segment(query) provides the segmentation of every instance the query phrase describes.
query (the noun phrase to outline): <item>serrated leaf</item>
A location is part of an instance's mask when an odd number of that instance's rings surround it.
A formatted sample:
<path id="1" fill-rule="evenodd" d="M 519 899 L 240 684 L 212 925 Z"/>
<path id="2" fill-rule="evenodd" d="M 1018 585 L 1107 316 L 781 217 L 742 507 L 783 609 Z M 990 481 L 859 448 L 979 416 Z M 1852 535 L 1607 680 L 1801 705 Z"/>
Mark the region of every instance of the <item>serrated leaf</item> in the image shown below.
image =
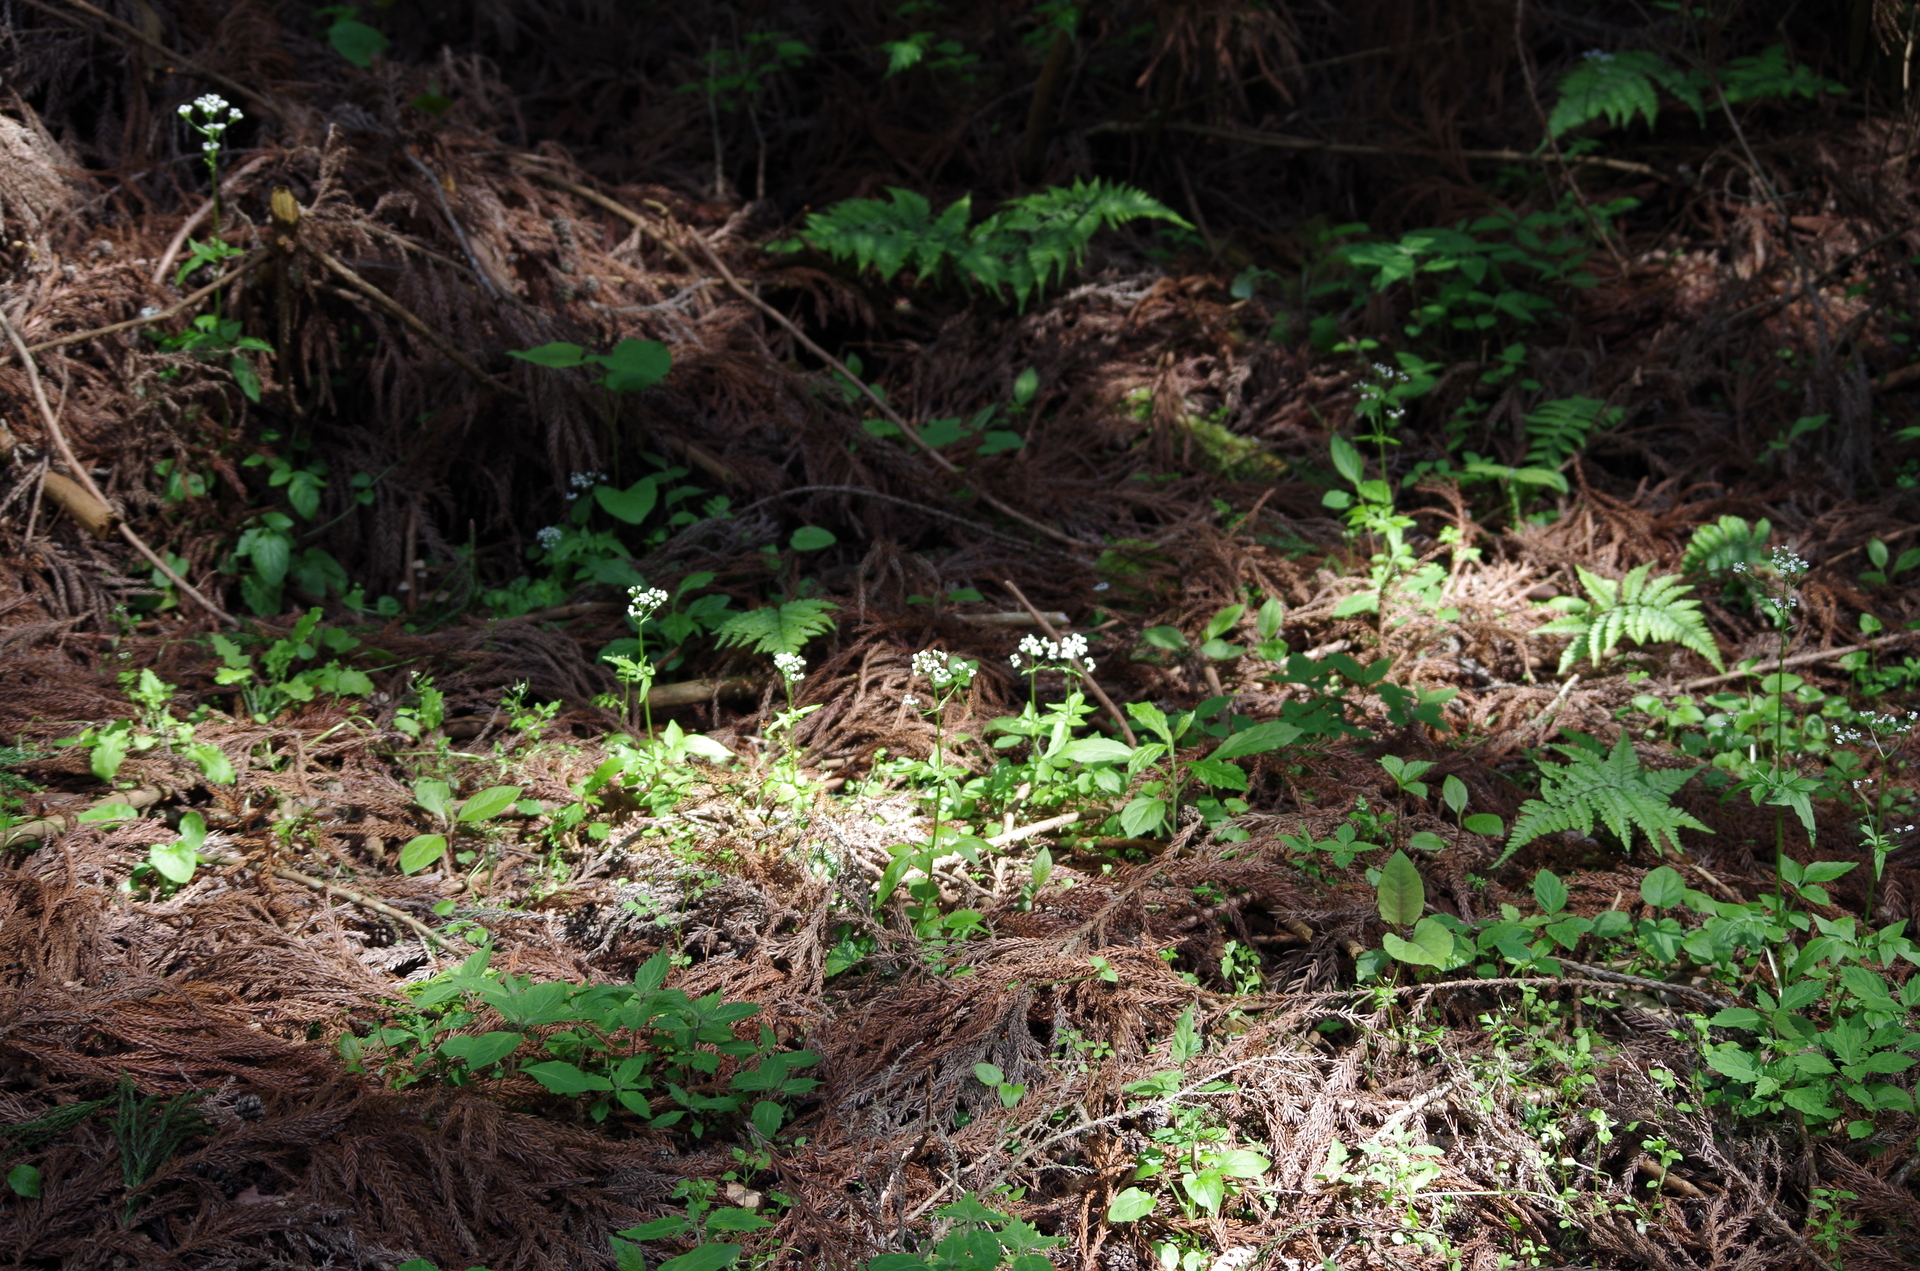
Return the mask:
<path id="1" fill-rule="evenodd" d="M 1532 887 L 1532 893 L 1544 914 L 1557 914 L 1563 910 L 1568 900 L 1568 890 L 1564 882 L 1549 870 L 1543 869 L 1536 874 Z"/>

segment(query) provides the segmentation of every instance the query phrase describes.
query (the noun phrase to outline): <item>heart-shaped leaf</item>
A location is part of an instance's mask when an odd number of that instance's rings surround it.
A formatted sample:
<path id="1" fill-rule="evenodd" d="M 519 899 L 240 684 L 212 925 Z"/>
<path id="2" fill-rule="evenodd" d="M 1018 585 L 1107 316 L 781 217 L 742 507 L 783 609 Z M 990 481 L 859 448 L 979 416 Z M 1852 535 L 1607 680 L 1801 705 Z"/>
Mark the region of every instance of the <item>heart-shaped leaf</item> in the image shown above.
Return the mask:
<path id="1" fill-rule="evenodd" d="M 594 491 L 595 501 L 611 515 L 628 524 L 639 525 L 654 509 L 658 500 L 658 491 L 655 477 L 646 477 L 637 481 L 623 491 L 606 486 L 595 486 Z"/>

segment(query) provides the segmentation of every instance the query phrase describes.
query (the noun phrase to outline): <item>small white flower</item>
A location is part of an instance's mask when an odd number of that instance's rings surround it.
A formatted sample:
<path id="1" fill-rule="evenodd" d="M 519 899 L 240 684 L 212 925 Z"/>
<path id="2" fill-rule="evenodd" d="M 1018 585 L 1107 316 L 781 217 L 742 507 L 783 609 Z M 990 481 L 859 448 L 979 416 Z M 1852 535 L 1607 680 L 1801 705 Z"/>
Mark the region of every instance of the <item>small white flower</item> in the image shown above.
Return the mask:
<path id="1" fill-rule="evenodd" d="M 1614 54 L 1597 48 L 1585 51 L 1582 56 L 1586 61 L 1603 63 L 1613 61 Z"/>
<path id="2" fill-rule="evenodd" d="M 558 526 L 547 526 L 537 531 L 535 537 L 537 542 L 542 549 L 551 551 L 558 546 L 563 537 L 563 530 Z"/>
<path id="3" fill-rule="evenodd" d="M 667 603 L 669 596 L 662 590 L 636 585 L 629 589 L 630 601 L 627 611 L 627 616 L 636 626 L 646 621 L 654 612 Z"/>
<path id="4" fill-rule="evenodd" d="M 904 695 L 902 701 L 904 706 L 909 707 L 918 707 L 919 701 L 913 694 L 909 693 Z"/>
<path id="5" fill-rule="evenodd" d="M 782 652 L 774 654 L 773 661 L 786 683 L 791 684 L 801 681 L 805 676 L 805 659 L 798 654 Z"/>
<path id="6" fill-rule="evenodd" d="M 569 479 L 569 486 L 575 490 L 584 490 L 589 489 L 604 480 L 605 474 L 598 472 L 578 472 L 572 474 Z"/>
<path id="7" fill-rule="evenodd" d="M 184 118 L 188 117 L 192 114 L 193 107 L 193 103 L 184 103 L 179 106 L 178 111 L 179 115 Z"/>
<path id="8" fill-rule="evenodd" d="M 1021 659 L 1019 654 L 1016 653 L 1009 656 L 1009 662 L 1012 667 L 1017 670 L 1021 667 Z"/>
<path id="9" fill-rule="evenodd" d="M 1109 589 L 1110 583 L 1103 581 L 1096 584 L 1092 589 L 1097 592 L 1103 592 Z"/>
<path id="10" fill-rule="evenodd" d="M 151 318 L 160 313 L 160 307 L 148 305 L 141 308 L 139 316 L 144 319 Z"/>

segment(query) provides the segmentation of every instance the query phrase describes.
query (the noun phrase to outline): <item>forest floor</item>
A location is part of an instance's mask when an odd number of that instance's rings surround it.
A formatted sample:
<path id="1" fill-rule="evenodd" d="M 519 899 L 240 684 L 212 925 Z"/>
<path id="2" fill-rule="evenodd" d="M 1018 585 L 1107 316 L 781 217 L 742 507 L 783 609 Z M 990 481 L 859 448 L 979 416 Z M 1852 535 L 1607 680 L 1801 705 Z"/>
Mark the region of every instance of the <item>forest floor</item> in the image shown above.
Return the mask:
<path id="1" fill-rule="evenodd" d="M 797 205 L 713 187 L 719 91 L 664 98 L 678 152 L 541 139 L 553 103 L 474 53 L 355 65 L 351 15 L 305 35 L 248 6 L 124 21 L 84 4 L 40 3 L 20 35 L 22 91 L 0 108 L 7 252 L 0 404 L 0 1263 L 28 1268 L 793 1267 L 1104 1269 L 1888 1268 L 1920 1265 L 1916 1155 L 1913 712 L 1920 699 L 1919 429 L 1911 426 L 1912 127 L 1829 111 L 1760 143 L 1686 132 L 1687 163 L 1605 169 L 1583 190 L 1521 163 L 1481 202 L 1457 155 L 1406 179 L 1395 231 L 1334 230 L 1305 205 L 1283 233 L 1237 220 L 1234 180 L 1171 178 L 1027 294 L 879 276 Z M 242 109 L 210 203 L 194 138 L 158 200 L 117 146 L 183 101 L 181 84 L 229 92 Z M 871 156 L 805 188 L 811 210 L 906 181 Z M 908 154 L 974 145 L 889 124 L 876 89 L 861 125 Z M 1051 158 L 1054 190 L 1088 171 L 1085 134 Z"/>

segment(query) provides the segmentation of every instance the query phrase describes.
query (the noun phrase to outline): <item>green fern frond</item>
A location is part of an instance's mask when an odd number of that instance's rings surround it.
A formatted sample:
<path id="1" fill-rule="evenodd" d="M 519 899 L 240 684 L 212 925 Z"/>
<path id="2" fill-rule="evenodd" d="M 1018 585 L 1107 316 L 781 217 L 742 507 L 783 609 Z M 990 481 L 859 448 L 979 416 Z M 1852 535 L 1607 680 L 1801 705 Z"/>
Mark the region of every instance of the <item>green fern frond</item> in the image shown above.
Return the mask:
<path id="1" fill-rule="evenodd" d="M 1663 839 L 1676 852 L 1681 851 L 1677 830 L 1688 828 L 1711 832 L 1705 825 L 1671 804 L 1671 796 L 1692 777 L 1694 769 L 1644 769 L 1624 732 L 1605 756 L 1578 744 L 1553 746 L 1571 761 L 1566 766 L 1541 764 L 1541 797 L 1523 803 L 1497 867 L 1522 847 L 1545 834 L 1575 830 L 1591 836 L 1596 820 L 1613 833 L 1630 853 L 1635 829 L 1659 849 Z"/>
<path id="2" fill-rule="evenodd" d="M 1764 518 L 1750 524 L 1742 518 L 1729 514 L 1721 517 L 1717 523 L 1707 523 L 1696 528 L 1683 555 L 1681 563 L 1683 572 L 1694 575 L 1725 573 L 1737 565 L 1759 566 L 1767 563 L 1766 547 L 1771 533 L 1770 521 Z"/>
<path id="3" fill-rule="evenodd" d="M 1623 640 L 1637 644 L 1676 643 L 1701 655 L 1719 670 L 1725 669 L 1696 599 L 1687 597 L 1691 589 L 1678 574 L 1649 579 L 1650 563 L 1635 568 L 1616 583 L 1576 566 L 1588 600 L 1565 598 L 1555 602 L 1566 614 L 1534 629 L 1534 635 L 1568 635 L 1573 637 L 1561 659 L 1558 671 L 1563 674 L 1583 658 L 1597 667 L 1614 654 Z"/>
<path id="4" fill-rule="evenodd" d="M 797 654 L 811 639 L 833 629 L 834 623 L 827 613 L 838 608 L 833 603 L 818 599 L 799 599 L 734 614 L 716 629 L 716 643 L 721 647 L 751 646 L 755 652 L 763 654 Z"/>
<path id="5" fill-rule="evenodd" d="M 1609 53 L 1594 50 L 1564 76 L 1559 86 L 1559 95 L 1547 124 L 1553 138 L 1596 119 L 1605 118 L 1612 127 L 1623 127 L 1639 114 L 1651 126 L 1656 122 L 1658 108 L 1658 90 L 1663 88 L 1704 117 L 1700 83 L 1693 77 L 1676 70 L 1661 55 L 1644 49 Z"/>
<path id="6" fill-rule="evenodd" d="M 1022 307 L 1080 263 L 1095 232 L 1140 219 L 1160 219 L 1185 227 L 1186 222 L 1144 192 L 1124 184 L 1096 179 L 1040 191 L 1015 200 L 974 226 L 969 198 L 964 196 L 935 217 L 925 197 L 899 188 L 889 188 L 890 202 L 854 198 L 809 215 L 799 241 L 861 271 L 872 269 L 885 281 L 908 269 L 920 282 L 934 278 L 949 264 L 964 284 L 1000 295 L 1008 288 Z"/>
<path id="7" fill-rule="evenodd" d="M 1528 446 L 1523 466 L 1557 471 L 1574 455 L 1584 450 L 1591 435 L 1597 430 L 1602 432 L 1617 426 L 1625 417 L 1624 410 L 1590 397 L 1577 396 L 1543 403 L 1525 417 Z"/>

